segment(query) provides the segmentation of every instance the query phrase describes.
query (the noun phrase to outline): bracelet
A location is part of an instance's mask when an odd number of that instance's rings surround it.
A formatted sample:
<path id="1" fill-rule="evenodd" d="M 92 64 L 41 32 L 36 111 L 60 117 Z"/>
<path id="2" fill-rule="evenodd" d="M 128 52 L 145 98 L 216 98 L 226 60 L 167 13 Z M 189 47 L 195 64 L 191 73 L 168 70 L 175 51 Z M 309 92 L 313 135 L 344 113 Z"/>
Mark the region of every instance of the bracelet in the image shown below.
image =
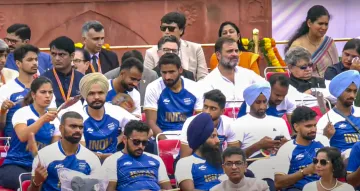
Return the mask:
<path id="1" fill-rule="evenodd" d="M 35 187 L 40 187 L 42 183 L 37 184 L 35 183 L 35 179 L 33 179 L 32 182 Z"/>

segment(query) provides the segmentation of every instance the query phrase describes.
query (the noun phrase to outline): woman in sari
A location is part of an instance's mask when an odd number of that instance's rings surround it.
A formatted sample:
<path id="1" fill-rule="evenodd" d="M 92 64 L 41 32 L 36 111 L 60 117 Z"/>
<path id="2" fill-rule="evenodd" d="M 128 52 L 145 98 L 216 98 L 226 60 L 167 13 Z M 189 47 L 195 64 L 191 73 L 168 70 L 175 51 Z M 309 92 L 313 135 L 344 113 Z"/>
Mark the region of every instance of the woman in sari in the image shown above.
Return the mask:
<path id="1" fill-rule="evenodd" d="M 239 28 L 233 23 L 231 22 L 225 22 L 223 23 L 222 23 L 219 29 L 218 35 L 219 37 L 226 36 L 233 38 L 238 43 L 239 53 L 239 61 L 238 66 L 252 70 L 256 73 L 260 75 L 260 73 L 258 65 L 259 55 L 254 53 L 248 52 L 244 47 L 241 40 L 241 36 Z M 212 70 L 217 67 L 218 63 L 218 61 L 215 53 L 214 52 L 210 59 L 210 70 Z"/>
<path id="2" fill-rule="evenodd" d="M 326 8 L 320 5 L 316 5 L 308 10 L 306 19 L 297 31 L 292 37 L 289 41 L 287 46 L 285 49 L 285 53 L 291 47 L 297 46 L 301 46 L 307 49 L 312 55 L 313 70 L 312 77 L 318 77 L 323 78 L 327 68 L 339 62 L 338 54 L 336 47 L 332 38 L 324 35 L 327 33 L 330 17 L 329 13 Z"/>

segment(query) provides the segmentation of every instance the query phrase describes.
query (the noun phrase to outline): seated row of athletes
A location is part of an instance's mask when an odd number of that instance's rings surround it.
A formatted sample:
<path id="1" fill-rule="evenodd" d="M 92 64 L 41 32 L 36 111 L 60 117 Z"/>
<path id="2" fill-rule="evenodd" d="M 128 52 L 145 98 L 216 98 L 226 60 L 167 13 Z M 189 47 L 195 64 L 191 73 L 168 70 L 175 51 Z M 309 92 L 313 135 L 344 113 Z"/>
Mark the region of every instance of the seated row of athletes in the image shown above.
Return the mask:
<path id="1" fill-rule="evenodd" d="M 32 79 L 37 70 L 37 59 L 38 49 L 28 44 L 15 50 L 14 56 L 19 69 L 19 77 L 3 86 L 0 90 L 4 99 L 1 110 L 1 118 L 6 117 L 6 127 L 10 126 L 11 142 L 4 164 L 0 168 L 0 183 L 3 187 L 16 189 L 19 185 L 17 180 L 20 173 L 33 171 L 31 189 L 36 190 L 59 190 L 56 169 L 62 166 L 89 174 L 100 167 L 100 161 L 105 161 L 103 165 L 110 178 L 109 190 L 155 189 L 171 189 L 163 162 L 156 156 L 142 153 L 150 137 L 166 131 L 179 131 L 181 142 L 180 159 L 177 164 L 175 176 L 182 190 L 196 189 L 207 190 L 219 183 L 217 178 L 205 178 L 209 175 L 220 176 L 224 171 L 210 166 L 221 163 L 221 159 L 211 147 L 241 147 L 249 158 L 262 157 L 266 155 L 275 155 L 277 151 L 282 154 L 280 173 L 275 176 L 276 188 L 282 188 L 293 186 L 301 189 L 305 184 L 318 178 L 314 173 L 314 166 L 310 165 L 318 148 L 328 145 L 338 148 L 347 158 L 350 154 L 348 169 L 352 173 L 347 176 L 347 180 L 358 187 L 359 169 L 358 153 L 349 153 L 359 139 L 357 131 L 338 114 L 340 111 L 356 122 L 357 108 L 352 106 L 360 81 L 359 72 L 351 70 L 340 74 L 330 82 L 329 90 L 332 95 L 337 98 L 336 107 L 328 113 L 330 122 L 326 114 L 320 120 L 316 131 L 315 115 L 309 114 L 303 117 L 301 107 L 298 115 L 293 115 L 290 121 L 298 135 L 292 142 L 286 123 L 281 118 L 267 115 L 268 102 L 271 101 L 277 105 L 281 103 L 278 98 L 272 101 L 273 96 L 271 90 L 274 86 L 289 87 L 288 79 L 280 76 L 271 77 L 270 84 L 252 72 L 254 84 L 244 89 L 243 96 L 246 103 L 250 106 L 249 113 L 235 121 L 223 115 L 226 99 L 223 93 L 216 89 L 203 93 L 197 83 L 181 77 L 181 60 L 176 54 L 166 53 L 158 60 L 162 77 L 147 86 L 144 108 L 150 128 L 124 109 L 107 102 L 107 95 L 116 96 L 111 88 L 113 84 L 101 73 L 94 73 L 84 76 L 79 83 L 79 92 L 84 100 L 59 113 L 53 110 L 53 87 L 51 81 L 44 77 Z M 210 122 L 194 120 L 200 115 L 191 117 L 194 112 L 210 113 L 214 134 L 210 134 L 198 130 L 207 126 Z M 143 66 L 135 59 L 130 59 L 122 63 L 121 70 L 142 72 Z M 27 148 L 27 142 L 31 133 L 35 134 L 37 145 L 40 150 L 35 160 Z M 133 88 L 140 79 L 141 74 L 131 80 Z M 117 152 L 120 141 L 124 143 L 122 152 Z M 212 170 L 202 172 L 201 165 Z M 26 95 L 22 103 L 16 102 Z M 79 145 L 82 139 L 86 148 Z M 322 143 L 313 140 L 317 137 Z M 358 148 L 351 152 L 359 152 Z M 340 128 L 335 129 L 332 124 Z M 158 138 L 165 139 L 165 135 Z"/>

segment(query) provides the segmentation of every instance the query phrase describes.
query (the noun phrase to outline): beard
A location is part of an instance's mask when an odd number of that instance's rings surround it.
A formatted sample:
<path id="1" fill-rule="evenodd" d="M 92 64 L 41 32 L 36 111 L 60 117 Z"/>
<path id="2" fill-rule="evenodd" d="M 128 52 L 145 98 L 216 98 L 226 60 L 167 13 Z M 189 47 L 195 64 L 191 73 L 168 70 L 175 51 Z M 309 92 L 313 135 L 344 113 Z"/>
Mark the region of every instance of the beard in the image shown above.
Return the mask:
<path id="1" fill-rule="evenodd" d="M 165 85 L 168 87 L 172 87 L 179 81 L 180 77 L 180 75 L 174 80 L 170 79 L 172 80 L 166 80 L 168 81 L 164 80 Z"/>
<path id="2" fill-rule="evenodd" d="M 99 101 L 94 101 L 90 103 L 88 101 L 88 106 L 92 108 L 93 109 L 98 110 L 102 108 L 104 106 L 105 102 L 103 101 L 97 100 Z M 94 104 L 99 103 L 101 104 L 96 105 Z"/>
<path id="3" fill-rule="evenodd" d="M 226 68 L 231 69 L 233 69 L 238 65 L 239 59 L 238 57 L 232 57 L 228 59 L 229 58 L 225 58 L 223 56 L 220 60 L 220 64 Z"/>
<path id="4" fill-rule="evenodd" d="M 315 139 L 316 138 L 316 134 L 314 135 L 302 135 L 302 138 L 306 140 L 311 141 Z"/>
<path id="5" fill-rule="evenodd" d="M 220 169 L 222 165 L 222 161 L 221 154 L 220 145 L 218 144 L 213 146 L 206 143 L 205 143 L 199 148 L 201 153 L 203 157 L 206 161 L 208 163 L 212 166 L 216 168 L 216 169 Z"/>
<path id="6" fill-rule="evenodd" d="M 80 142 L 81 138 L 81 134 L 79 133 L 74 133 L 73 135 L 69 136 L 64 136 L 64 139 L 72 144 L 78 144 Z M 78 137 L 73 137 L 75 136 L 80 136 Z"/>
<path id="7" fill-rule="evenodd" d="M 126 148 L 129 155 L 136 158 L 141 156 L 143 154 L 144 150 L 140 149 L 134 150 L 131 149 L 128 142 L 127 141 Z"/>
<path id="8" fill-rule="evenodd" d="M 130 87 L 129 85 L 124 82 L 126 81 L 121 81 L 121 85 L 127 92 L 131 92 L 134 88 L 135 87 Z"/>

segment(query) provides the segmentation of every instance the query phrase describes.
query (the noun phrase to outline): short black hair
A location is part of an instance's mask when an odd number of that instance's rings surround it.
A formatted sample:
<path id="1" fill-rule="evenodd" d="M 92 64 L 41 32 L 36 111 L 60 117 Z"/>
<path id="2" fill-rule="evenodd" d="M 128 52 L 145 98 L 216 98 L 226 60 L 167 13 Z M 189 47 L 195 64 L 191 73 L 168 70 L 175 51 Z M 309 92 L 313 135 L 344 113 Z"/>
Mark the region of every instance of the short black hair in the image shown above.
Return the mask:
<path id="1" fill-rule="evenodd" d="M 138 58 L 136 59 L 140 60 L 141 63 L 145 62 L 144 61 L 142 54 L 142 53 L 137 50 L 133 50 L 129 51 L 126 51 L 121 58 L 121 63 L 122 63 L 127 59 L 131 57 Z"/>
<path id="2" fill-rule="evenodd" d="M 204 94 L 204 102 L 207 99 L 215 102 L 218 103 L 219 107 L 222 109 L 226 108 L 225 107 L 226 102 L 226 98 L 224 94 L 219 90 L 217 89 L 213 89 L 215 90 L 211 90 L 205 93 Z"/>
<path id="3" fill-rule="evenodd" d="M 79 119 L 83 120 L 83 117 L 78 113 L 74 111 L 69 111 L 65 113 L 64 113 L 61 118 L 61 125 L 64 125 L 66 120 L 66 119 L 70 118 Z"/>
<path id="4" fill-rule="evenodd" d="M 130 135 L 131 135 L 133 131 L 144 132 L 149 133 L 150 129 L 150 127 L 145 123 L 141 121 L 137 120 L 133 120 L 129 121 L 125 126 L 124 129 L 124 134 L 126 137 L 130 137 Z"/>
<path id="5" fill-rule="evenodd" d="M 161 20 L 161 23 L 171 24 L 172 23 L 176 23 L 181 31 L 182 29 L 183 31 L 183 33 L 179 36 L 183 36 L 185 32 L 186 22 L 186 18 L 184 14 L 183 13 L 175 12 L 170 12 L 163 16 Z"/>
<path id="6" fill-rule="evenodd" d="M 7 33 L 13 33 L 17 36 L 24 41 L 25 40 L 30 40 L 31 36 L 31 30 L 29 26 L 25 24 L 20 24 L 16 23 L 18 24 L 14 24 L 7 28 Z"/>
<path id="7" fill-rule="evenodd" d="M 243 162 L 246 162 L 246 155 L 244 151 L 238 147 L 228 147 L 223 151 L 222 155 L 222 159 L 224 163 L 225 162 L 225 158 L 228 157 L 232 156 L 233 155 L 241 155 L 243 158 Z"/>
<path id="8" fill-rule="evenodd" d="M 67 52 L 70 54 L 74 53 L 75 51 L 75 46 L 73 40 L 66 36 L 62 36 L 53 40 L 49 45 L 50 49 L 54 47 L 57 49 L 66 51 Z"/>
<path id="9" fill-rule="evenodd" d="M 14 50 L 14 59 L 18 61 L 22 62 L 22 61 L 28 52 L 33 52 L 37 54 L 41 53 L 40 52 L 39 48 L 36 47 L 32 45 L 28 44 L 25 44 L 19 47 Z"/>
<path id="10" fill-rule="evenodd" d="M 305 106 L 298 106 L 293 112 L 291 118 L 291 124 L 293 127 L 295 123 L 297 123 L 312 120 L 316 118 L 317 114 L 317 113 L 310 108 Z"/>
<path id="11" fill-rule="evenodd" d="M 223 37 L 218 38 L 215 44 L 215 52 L 221 52 L 223 47 L 223 44 L 228 43 L 238 43 L 233 39 L 229 37 L 225 36 Z"/>
<path id="12" fill-rule="evenodd" d="M 341 156 L 341 152 L 337 148 L 333 147 L 323 147 L 317 151 L 316 156 L 321 152 L 322 152 L 326 153 L 327 157 L 332 164 L 333 170 L 333 177 L 336 178 L 341 178 L 345 177 L 346 173 L 344 164 Z"/>
<path id="13" fill-rule="evenodd" d="M 360 53 L 360 39 L 355 38 L 350 40 L 344 45 L 343 51 L 351 49 L 354 49 L 359 55 Z"/>
<path id="14" fill-rule="evenodd" d="M 140 60 L 136 59 L 138 58 L 131 57 L 127 59 L 123 62 L 122 63 L 120 67 L 120 71 L 124 70 L 125 69 L 129 69 L 129 70 L 133 67 L 135 67 L 142 73 L 144 69 L 144 67 Z"/>
<path id="15" fill-rule="evenodd" d="M 178 47 L 179 50 L 180 46 L 180 42 L 175 36 L 171 35 L 169 36 L 164 36 L 161 38 L 160 39 L 158 42 L 158 49 L 160 50 L 165 43 L 169 42 L 176 43 Z"/>
<path id="16" fill-rule="evenodd" d="M 85 62 L 90 61 L 91 61 L 91 57 L 89 52 L 85 49 L 80 48 L 76 48 L 75 51 L 81 52 L 83 54 L 84 60 Z"/>
<path id="17" fill-rule="evenodd" d="M 160 70 L 162 65 L 167 65 L 169 64 L 176 65 L 176 66 L 179 70 L 181 66 L 181 61 L 178 55 L 173 53 L 165 53 L 164 55 L 160 57 L 160 58 L 158 63 Z"/>
<path id="18" fill-rule="evenodd" d="M 271 75 L 268 81 L 269 81 L 269 82 L 272 88 L 276 83 L 276 82 L 280 82 L 279 83 L 280 86 L 288 88 L 289 86 L 289 78 L 285 75 L 280 73 L 276 73 L 272 75 Z"/>

